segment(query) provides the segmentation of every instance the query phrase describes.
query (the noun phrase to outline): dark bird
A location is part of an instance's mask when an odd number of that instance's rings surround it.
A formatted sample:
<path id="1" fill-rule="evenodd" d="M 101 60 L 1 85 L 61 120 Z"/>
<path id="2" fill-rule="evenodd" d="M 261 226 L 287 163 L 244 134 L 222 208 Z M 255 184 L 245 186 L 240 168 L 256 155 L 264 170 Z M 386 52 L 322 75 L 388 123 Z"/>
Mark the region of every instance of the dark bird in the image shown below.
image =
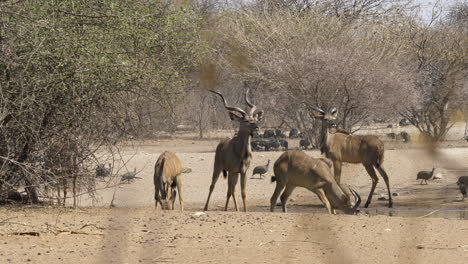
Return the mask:
<path id="1" fill-rule="evenodd" d="M 269 159 L 267 163 L 265 166 L 258 166 L 254 168 L 253 173 L 251 177 L 252 179 L 255 174 L 259 174 L 260 176 L 260 178 L 264 178 L 264 174 L 268 172 L 270 161 Z"/>
<path id="2" fill-rule="evenodd" d="M 307 151 L 307 149 L 311 144 L 309 140 L 307 139 L 301 139 L 299 143 L 300 143 L 300 147 L 306 149 Z"/>
<path id="3" fill-rule="evenodd" d="M 288 150 L 288 141 L 284 139 L 280 139 L 279 141 L 282 148 L 283 147 L 284 150 Z"/>
<path id="4" fill-rule="evenodd" d="M 459 188 L 461 193 L 462 193 L 462 199 L 463 201 L 466 196 L 467 198 L 467 192 L 468 180 L 468 176 L 462 176 L 458 178 L 457 184 Z"/>
<path id="5" fill-rule="evenodd" d="M 122 175 L 121 177 L 121 181 L 127 181 L 127 183 L 129 183 L 135 179 L 141 179 L 141 178 L 136 176 L 137 174 L 136 168 L 135 167 L 133 172 L 128 172 Z"/>
<path id="6" fill-rule="evenodd" d="M 109 162 L 109 167 L 107 168 L 105 164 L 98 164 L 98 165 L 95 170 L 96 176 L 97 177 L 101 177 L 103 178 L 110 175 L 112 171 L 111 165 Z"/>
<path id="7" fill-rule="evenodd" d="M 421 186 L 424 180 L 427 185 L 427 180 L 431 179 L 433 176 L 435 169 L 434 167 L 432 170 L 433 171 L 422 171 L 418 172 L 417 176 L 417 180 L 421 179 L 421 184 L 420 182 Z"/>

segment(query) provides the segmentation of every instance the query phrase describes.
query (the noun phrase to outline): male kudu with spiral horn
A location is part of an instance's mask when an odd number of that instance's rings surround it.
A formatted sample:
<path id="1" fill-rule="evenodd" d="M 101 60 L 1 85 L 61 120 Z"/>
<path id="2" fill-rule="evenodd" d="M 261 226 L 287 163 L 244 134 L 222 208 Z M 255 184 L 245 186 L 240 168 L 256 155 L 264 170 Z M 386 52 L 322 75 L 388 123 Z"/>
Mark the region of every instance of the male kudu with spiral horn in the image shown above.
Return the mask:
<path id="1" fill-rule="evenodd" d="M 218 145 L 216 150 L 213 175 L 208 197 L 205 205 L 204 210 L 208 210 L 209 202 L 216 183 L 222 171 L 224 178 L 228 177 L 228 186 L 227 197 L 225 207 L 226 211 L 231 195 L 237 212 L 238 210 L 235 194 L 235 190 L 240 174 L 241 188 L 241 194 L 243 201 L 244 211 L 247 211 L 246 196 L 246 173 L 249 167 L 252 156 L 251 149 L 251 140 L 253 132 L 259 129 L 257 122 L 261 120 L 263 116 L 263 110 L 257 110 L 257 107 L 250 102 L 248 96 L 249 88 L 245 93 L 245 101 L 250 108 L 248 112 L 238 107 L 233 107 L 228 105 L 223 95 L 218 92 L 210 90 L 210 92 L 214 93 L 220 96 L 224 104 L 224 106 L 228 111 L 231 120 L 239 122 L 239 129 L 236 135 L 232 139 L 228 138 L 222 140 Z"/>

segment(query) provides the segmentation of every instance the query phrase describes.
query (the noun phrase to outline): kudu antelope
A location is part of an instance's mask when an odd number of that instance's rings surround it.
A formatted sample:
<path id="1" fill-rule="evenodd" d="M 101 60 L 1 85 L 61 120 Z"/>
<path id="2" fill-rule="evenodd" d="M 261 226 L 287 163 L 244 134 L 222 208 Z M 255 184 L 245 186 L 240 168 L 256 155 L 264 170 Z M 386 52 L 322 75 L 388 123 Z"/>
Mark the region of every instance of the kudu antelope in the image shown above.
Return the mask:
<path id="1" fill-rule="evenodd" d="M 181 176 L 183 170 L 179 159 L 176 154 L 168 151 L 164 151 L 159 157 L 155 165 L 154 181 L 155 191 L 155 207 L 157 208 L 159 202 L 161 205 L 162 209 L 166 209 L 173 210 L 176 197 L 178 191 L 179 194 L 180 210 L 183 211 L 182 183 Z M 177 187 L 177 192 L 176 192 L 175 188 Z"/>
<path id="2" fill-rule="evenodd" d="M 251 140 L 253 133 L 259 129 L 257 123 L 263 116 L 263 110 L 256 110 L 256 106 L 251 103 L 248 98 L 249 89 L 245 93 L 245 101 L 251 110 L 247 112 L 238 107 L 233 107 L 228 105 L 224 97 L 221 93 L 214 91 L 209 91 L 220 96 L 224 104 L 224 107 L 228 110 L 231 120 L 239 122 L 239 129 L 236 135 L 231 139 L 227 138 L 222 140 L 218 145 L 216 150 L 213 175 L 208 197 L 205 205 L 204 210 L 208 210 L 209 202 L 216 183 L 222 171 L 224 178 L 228 177 L 228 188 L 225 208 L 226 212 L 231 195 L 233 197 L 234 205 L 237 212 L 238 210 L 235 194 L 235 190 L 240 174 L 241 188 L 241 194 L 243 201 L 244 211 L 247 211 L 246 198 L 246 172 L 249 167 L 252 156 L 251 149 Z"/>
<path id="3" fill-rule="evenodd" d="M 289 197 L 296 187 L 304 187 L 315 193 L 325 205 L 330 214 L 334 214 L 336 208 L 350 214 L 355 214 L 361 200 L 359 195 L 352 189 L 351 192 L 355 199 L 354 205 L 352 205 L 349 192 L 345 192 L 339 184 L 335 180 L 331 168 L 331 162 L 326 159 L 316 159 L 309 156 L 301 151 L 286 151 L 277 160 L 274 165 L 274 175 L 271 182 L 276 182 L 276 187 L 271 199 L 271 212 L 273 212 L 279 195 L 284 188 L 284 191 L 281 196 L 281 200 L 283 212 L 287 212 L 286 205 Z"/>
<path id="4" fill-rule="evenodd" d="M 388 176 L 382 165 L 384 158 L 384 145 L 382 141 L 375 136 L 369 135 L 358 135 L 354 136 L 343 131 L 337 130 L 334 132 L 331 131 L 335 125 L 333 120 L 335 120 L 337 115 L 337 110 L 335 107 L 328 113 L 319 108 L 311 107 L 313 109 L 312 113 L 312 117 L 322 121 L 322 126 L 320 138 L 320 148 L 322 153 L 328 158 L 332 160 L 334 169 L 335 180 L 340 184 L 342 162 L 355 163 L 362 163 L 372 180 L 372 186 L 367 200 L 364 206 L 367 208 L 371 202 L 374 191 L 378 182 L 378 177 L 373 167 L 377 169 L 384 180 L 387 187 L 389 200 L 388 206 L 390 209 L 393 205 Z"/>

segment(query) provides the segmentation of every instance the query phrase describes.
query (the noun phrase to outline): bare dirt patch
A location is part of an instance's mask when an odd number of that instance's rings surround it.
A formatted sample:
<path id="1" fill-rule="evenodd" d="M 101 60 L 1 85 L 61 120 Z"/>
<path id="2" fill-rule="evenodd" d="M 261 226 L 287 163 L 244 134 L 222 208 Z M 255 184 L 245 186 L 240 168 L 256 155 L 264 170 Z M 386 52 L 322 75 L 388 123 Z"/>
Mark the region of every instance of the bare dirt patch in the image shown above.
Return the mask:
<path id="1" fill-rule="evenodd" d="M 213 193 L 210 209 L 205 215 L 193 215 L 202 209 L 208 192 L 217 140 L 194 141 L 190 139 L 168 140 L 126 146 L 122 153 L 129 169 L 138 168 L 141 178 L 113 189 L 100 190 L 97 201 L 85 196 L 80 198 L 81 208 L 53 208 L 5 207 L 0 209 L 0 263 L 69 263 L 79 261 L 86 263 L 376 263 L 465 263 L 468 258 L 468 224 L 465 213 L 468 201 L 462 202 L 455 181 L 460 174 L 468 174 L 464 167 L 468 158 L 468 148 L 445 147 L 435 156 L 421 148 L 387 149 L 384 165 L 390 176 L 392 191 L 399 194 L 394 199 L 394 210 L 386 208 L 387 201 L 376 198 L 386 197 L 385 185 L 379 181 L 371 207 L 358 216 L 328 215 L 315 195 L 303 189 L 296 189 L 289 204 L 290 213 L 269 213 L 269 201 L 275 185 L 270 183 L 271 171 L 262 179 L 249 179 L 247 189 L 248 213 L 233 212 L 232 201 L 228 212 L 223 212 L 227 187 L 226 180 L 220 178 Z M 183 175 L 186 212 L 177 211 L 165 212 L 154 209 L 153 166 L 159 154 L 165 150 L 176 151 L 184 166 L 192 168 L 192 173 Z M 342 181 L 354 187 L 365 200 L 370 189 L 371 180 L 362 166 L 348 164 L 343 168 Z M 429 170 L 434 166 L 444 177 L 421 186 L 415 177 L 418 170 Z M 254 167 L 270 160 L 274 162 L 282 152 L 254 152 L 249 177 Z M 319 151 L 306 151 L 310 156 L 319 157 Z M 115 208 L 108 208 L 115 192 Z M 238 202 L 242 198 L 237 192 Z"/>

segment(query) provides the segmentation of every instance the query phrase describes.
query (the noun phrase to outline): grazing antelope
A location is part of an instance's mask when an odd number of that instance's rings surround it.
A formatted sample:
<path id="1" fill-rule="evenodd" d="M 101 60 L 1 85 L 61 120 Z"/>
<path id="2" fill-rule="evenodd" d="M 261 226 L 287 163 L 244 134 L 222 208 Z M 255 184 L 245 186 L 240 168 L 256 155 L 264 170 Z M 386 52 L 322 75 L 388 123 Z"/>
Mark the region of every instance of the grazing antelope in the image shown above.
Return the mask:
<path id="1" fill-rule="evenodd" d="M 164 151 L 159 157 L 155 165 L 154 181 L 155 191 L 155 207 L 157 208 L 158 203 L 162 204 L 161 205 L 162 209 L 174 210 L 174 204 L 176 197 L 177 193 L 175 189 L 176 187 L 179 194 L 180 210 L 183 211 L 184 207 L 183 208 L 182 185 L 181 175 L 183 172 L 181 162 L 174 152 Z"/>
<path id="2" fill-rule="evenodd" d="M 376 168 L 384 180 L 387 187 L 389 200 L 388 207 L 391 208 L 393 204 L 390 189 L 389 178 L 382 165 L 384 158 L 384 145 L 382 141 L 375 136 L 369 135 L 360 136 L 362 135 L 353 136 L 346 132 L 338 130 L 332 133 L 331 128 L 335 126 L 334 121 L 337 115 L 337 110 L 335 107 L 328 113 L 319 108 L 311 107 L 313 109 L 312 113 L 312 117 L 322 121 L 322 126 L 320 138 L 320 148 L 327 158 L 331 159 L 333 163 L 335 179 L 339 184 L 341 175 L 342 162 L 355 163 L 362 163 L 372 180 L 372 186 L 367 200 L 365 206 L 367 208 L 371 202 L 374 191 L 378 182 L 378 178 L 374 169 Z"/>
<path id="3" fill-rule="evenodd" d="M 330 214 L 335 214 L 335 209 L 339 209 L 349 214 L 355 214 L 361 200 L 359 195 L 352 189 L 351 192 L 355 199 L 354 205 L 351 204 L 350 194 L 345 192 L 339 184 L 335 180 L 331 168 L 331 162 L 326 159 L 316 159 L 309 156 L 301 151 L 286 151 L 277 160 L 274 165 L 274 175 L 271 180 L 276 183 L 276 187 L 271 199 L 271 212 L 273 212 L 278 197 L 281 191 L 285 189 L 281 196 L 281 201 L 283 212 L 287 211 L 286 206 L 288 198 L 296 187 L 303 187 L 315 193 L 326 206 Z"/>
<path id="4" fill-rule="evenodd" d="M 248 96 L 249 88 L 245 93 L 245 101 L 250 108 L 249 113 L 238 107 L 232 107 L 228 105 L 223 95 L 218 92 L 210 90 L 210 92 L 214 93 L 220 96 L 224 103 L 224 107 L 228 110 L 231 120 L 239 122 L 239 129 L 236 135 L 232 139 L 228 138 L 221 140 L 216 149 L 213 175 L 212 176 L 212 182 L 210 186 L 209 193 L 204 209 L 206 211 L 208 207 L 211 195 L 221 172 L 223 172 L 224 178 L 228 177 L 228 188 L 225 209 L 227 211 L 228 204 L 231 196 L 232 195 L 236 211 L 238 211 L 237 201 L 235 195 L 235 189 L 240 173 L 241 187 L 241 193 L 243 201 L 244 211 L 247 212 L 246 197 L 246 172 L 249 167 L 252 156 L 251 149 L 251 140 L 253 133 L 259 129 L 257 122 L 263 118 L 263 111 L 258 109 L 249 101 Z"/>

